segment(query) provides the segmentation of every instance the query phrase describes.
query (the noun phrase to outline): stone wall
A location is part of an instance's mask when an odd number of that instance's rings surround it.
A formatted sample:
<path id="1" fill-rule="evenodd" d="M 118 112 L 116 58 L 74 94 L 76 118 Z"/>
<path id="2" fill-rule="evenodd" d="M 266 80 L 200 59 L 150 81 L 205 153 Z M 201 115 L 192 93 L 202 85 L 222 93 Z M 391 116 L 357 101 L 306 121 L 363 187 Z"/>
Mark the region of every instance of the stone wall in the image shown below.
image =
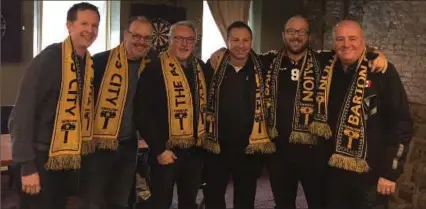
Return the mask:
<path id="1" fill-rule="evenodd" d="M 410 106 L 414 122 L 415 122 L 414 129 L 414 135 L 407 158 L 403 175 L 398 179 L 397 186 L 397 192 L 392 197 L 390 204 L 392 209 L 426 209 L 426 105 L 411 104 Z"/>
<path id="2" fill-rule="evenodd" d="M 398 180 L 398 185 L 397 192 L 392 196 L 390 205 L 392 209 L 426 209 L 426 81 L 426 1 L 421 0 L 403 1 L 391 0 L 385 1 L 363 0 L 348 0 L 342 1 L 324 0 L 324 35 L 316 37 L 322 39 L 324 48 L 332 48 L 332 27 L 339 21 L 344 18 L 348 18 L 356 20 L 363 26 L 365 33 L 368 45 L 379 47 L 396 67 L 407 92 L 410 103 L 412 115 L 415 122 L 414 128 L 415 132 L 409 151 L 404 173 Z"/>
<path id="3" fill-rule="evenodd" d="M 379 47 L 396 67 L 407 92 L 410 102 L 422 104 L 426 104 L 426 63 L 426 1 L 398 1 L 394 0 L 390 1 L 365 1 L 355 0 L 339 1 L 325 0 L 325 30 L 323 37 L 316 36 L 324 40 L 324 48 L 332 48 L 332 27 L 339 21 L 344 18 L 348 18 L 356 20 L 360 22 L 364 28 L 367 42 L 368 45 Z"/>

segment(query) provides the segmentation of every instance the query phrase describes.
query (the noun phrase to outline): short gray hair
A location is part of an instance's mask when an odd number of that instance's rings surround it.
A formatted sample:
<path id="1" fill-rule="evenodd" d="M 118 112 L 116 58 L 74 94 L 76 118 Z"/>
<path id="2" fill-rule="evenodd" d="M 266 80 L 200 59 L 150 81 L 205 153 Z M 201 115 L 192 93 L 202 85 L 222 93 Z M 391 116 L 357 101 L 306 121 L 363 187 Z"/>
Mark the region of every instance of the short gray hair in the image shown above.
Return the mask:
<path id="1" fill-rule="evenodd" d="M 185 21 L 181 21 L 177 22 L 170 27 L 172 28 L 170 28 L 168 36 L 169 36 L 169 39 L 173 37 L 175 33 L 176 27 L 179 26 L 184 26 L 189 28 L 193 31 L 195 35 L 195 39 L 197 39 L 197 32 L 195 26 L 195 25 L 192 21 L 186 20 Z"/>

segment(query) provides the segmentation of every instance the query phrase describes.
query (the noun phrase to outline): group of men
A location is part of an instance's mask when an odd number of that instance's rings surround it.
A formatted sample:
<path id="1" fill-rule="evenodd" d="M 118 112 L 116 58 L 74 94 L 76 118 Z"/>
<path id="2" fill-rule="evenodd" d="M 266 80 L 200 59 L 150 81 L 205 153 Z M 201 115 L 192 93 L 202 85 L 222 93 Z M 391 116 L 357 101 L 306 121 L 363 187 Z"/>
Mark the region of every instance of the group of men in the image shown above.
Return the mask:
<path id="1" fill-rule="evenodd" d="M 226 40 L 227 49 L 214 54 L 206 64 L 193 54 L 197 35 L 194 25 L 189 21 L 178 22 L 170 28 L 168 50 L 160 54 L 151 49 L 153 28 L 148 19 L 141 17 L 132 18 L 124 32 L 124 41 L 114 49 L 91 56 L 87 49 L 96 40 L 100 18 L 97 7 L 87 3 L 78 3 L 69 9 L 67 19 L 68 36 L 63 42 L 49 46 L 33 59 L 23 76 L 10 122 L 13 145 L 13 159 L 21 168 L 23 198 L 32 208 L 65 209 L 71 181 L 79 187 L 80 207 L 87 209 L 110 208 L 130 208 L 128 201 L 135 175 L 138 139 L 144 138 L 149 147 L 150 184 L 151 192 L 149 208 L 165 209 L 171 206 L 174 185 L 177 185 L 178 207 L 182 209 L 197 208 L 196 200 L 200 184 L 204 182 L 205 209 L 225 209 L 226 188 L 231 177 L 234 185 L 234 209 L 254 209 L 257 180 L 266 164 L 277 209 L 295 207 L 298 181 L 302 184 L 310 208 L 372 208 L 378 206 L 385 208 L 388 195 L 395 191 L 395 181 L 401 173 L 412 132 L 406 92 L 394 67 L 381 53 L 377 59 L 375 51 L 366 47 L 364 33 L 358 23 L 348 20 L 341 21 L 333 31 L 335 51 L 314 51 L 308 47 L 310 36 L 308 21 L 299 15 L 289 18 L 282 33 L 284 48 L 257 55 L 252 49 L 252 31 L 244 22 L 236 21 L 228 27 Z M 70 180 L 78 174 L 78 181 Z"/>

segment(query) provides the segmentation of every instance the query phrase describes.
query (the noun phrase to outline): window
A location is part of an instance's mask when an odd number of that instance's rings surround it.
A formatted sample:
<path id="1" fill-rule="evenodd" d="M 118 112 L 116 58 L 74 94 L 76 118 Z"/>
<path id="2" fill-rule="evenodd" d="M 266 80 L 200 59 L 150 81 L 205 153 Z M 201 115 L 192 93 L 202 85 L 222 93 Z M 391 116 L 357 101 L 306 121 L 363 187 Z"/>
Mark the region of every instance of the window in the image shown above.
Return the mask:
<path id="1" fill-rule="evenodd" d="M 72 5 L 84 1 L 35 1 L 35 21 L 34 25 L 35 29 L 34 40 L 34 56 L 35 56 L 46 47 L 53 43 L 61 42 L 67 37 L 68 33 L 66 26 L 66 18 L 68 10 Z M 85 1 L 98 7 L 100 15 L 100 24 L 97 38 L 89 48 L 89 50 L 92 55 L 106 50 L 110 48 L 112 44 L 116 45 L 119 41 L 119 37 L 115 34 L 120 32 L 116 31 L 111 31 L 111 26 L 107 27 L 107 24 L 111 24 L 110 17 L 112 15 L 107 15 L 110 11 L 111 3 L 107 1 Z"/>
<path id="2" fill-rule="evenodd" d="M 210 11 L 207 1 L 203 1 L 203 17 L 202 38 L 202 59 L 203 61 L 207 61 L 210 57 L 211 54 L 220 48 L 225 47 L 226 47 L 226 45 L 224 40 L 220 32 Z"/>

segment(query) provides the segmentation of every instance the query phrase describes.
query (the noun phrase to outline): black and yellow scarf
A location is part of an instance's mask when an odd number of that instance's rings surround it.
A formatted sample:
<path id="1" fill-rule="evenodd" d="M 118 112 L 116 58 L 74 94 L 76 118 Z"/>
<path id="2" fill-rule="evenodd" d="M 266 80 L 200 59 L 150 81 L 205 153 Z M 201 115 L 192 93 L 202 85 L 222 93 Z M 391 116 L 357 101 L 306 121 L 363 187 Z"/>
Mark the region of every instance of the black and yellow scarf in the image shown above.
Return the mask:
<path id="1" fill-rule="evenodd" d="M 184 148 L 188 148 L 194 145 L 201 145 L 205 138 L 206 134 L 205 121 L 206 121 L 207 89 L 206 83 L 203 71 L 197 59 L 194 57 L 190 59 L 194 76 L 195 95 L 191 95 L 190 85 L 181 66 L 176 57 L 169 54 L 169 52 L 165 52 L 160 55 L 163 76 L 165 84 L 167 96 L 168 107 L 169 133 L 169 137 L 166 143 L 166 148 L 170 149 L 175 147 Z M 194 122 L 197 122 L 197 133 L 194 133 Z M 198 114 L 197 121 L 194 121 L 194 114 Z M 192 97 L 196 96 L 194 108 Z"/>
<path id="2" fill-rule="evenodd" d="M 359 60 L 351 83 L 347 91 L 340 113 L 337 126 L 337 133 L 335 133 L 335 152 L 329 160 L 329 165 L 334 167 L 341 168 L 346 170 L 361 173 L 369 172 L 369 166 L 366 161 L 367 145 L 367 140 L 365 134 L 365 121 L 363 101 L 364 99 L 364 91 L 366 86 L 368 67 L 368 61 L 364 52 Z M 329 91 L 332 78 L 333 70 L 336 59 L 336 55 L 335 54 L 325 69 L 322 74 L 320 82 L 319 91 L 317 95 L 316 115 L 315 119 L 325 127 L 327 123 L 327 107 L 329 96 Z M 332 135 L 330 129 L 327 124 L 328 130 L 320 130 L 316 133 L 322 133 L 324 138 L 324 133 Z"/>
<path id="3" fill-rule="evenodd" d="M 76 169 L 80 168 L 81 156 L 87 148 L 92 143 L 93 131 L 93 113 L 94 105 L 93 84 L 94 72 L 92 59 L 88 51 L 86 53 L 86 61 L 84 78 L 80 77 L 80 68 L 77 56 L 74 52 L 70 36 L 62 44 L 62 73 L 61 88 L 58 101 L 51 143 L 49 153 L 49 158 L 46 164 L 46 168 L 50 170 L 59 170 Z"/>
<path id="4" fill-rule="evenodd" d="M 123 113 L 126 104 L 129 81 L 128 72 L 128 62 L 124 42 L 111 51 L 100 88 L 96 108 L 94 132 L 94 138 L 96 147 L 109 150 L 116 150 L 118 146 L 118 137 L 121 125 Z M 138 74 L 139 76 L 150 61 L 147 55 L 142 58 Z M 94 151 L 94 147 L 89 151 Z"/>
<path id="5" fill-rule="evenodd" d="M 262 77 L 261 64 L 257 55 L 252 50 L 249 55 L 249 59 L 253 59 L 256 87 L 255 109 L 253 126 L 251 134 L 249 138 L 249 144 L 246 148 L 246 154 L 253 154 L 258 152 L 263 153 L 271 153 L 275 152 L 275 145 L 271 141 L 267 131 L 266 119 L 265 115 L 266 111 L 264 100 L 264 87 Z M 219 100 L 219 95 L 221 84 L 225 75 L 227 67 L 230 61 L 230 54 L 228 50 L 221 56 L 219 63 L 215 71 L 211 84 L 209 88 L 207 109 L 207 136 L 203 146 L 206 149 L 216 154 L 220 153 L 220 147 L 218 139 Z"/>
<path id="6" fill-rule="evenodd" d="M 315 97 L 314 95 L 317 78 L 319 77 L 320 69 L 314 53 L 312 50 L 308 49 L 305 54 L 300 71 L 294 105 L 294 110 L 292 127 L 292 131 L 290 135 L 290 143 L 313 144 L 317 144 L 316 137 L 313 137 L 308 128 L 312 120 L 314 113 L 314 101 Z M 278 137 L 278 133 L 276 127 L 276 117 L 278 81 L 279 70 L 284 56 L 285 56 L 285 50 L 281 50 L 273 61 L 266 75 L 265 86 L 265 97 L 268 114 L 268 130 L 272 138 Z"/>

